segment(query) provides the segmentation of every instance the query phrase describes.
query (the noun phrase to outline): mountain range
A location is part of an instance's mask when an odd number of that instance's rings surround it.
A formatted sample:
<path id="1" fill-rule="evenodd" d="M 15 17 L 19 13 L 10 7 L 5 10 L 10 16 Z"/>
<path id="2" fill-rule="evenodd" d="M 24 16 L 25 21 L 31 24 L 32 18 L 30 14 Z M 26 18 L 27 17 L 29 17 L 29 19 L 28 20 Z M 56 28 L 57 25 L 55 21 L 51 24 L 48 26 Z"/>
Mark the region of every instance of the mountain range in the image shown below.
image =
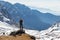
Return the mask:
<path id="1" fill-rule="evenodd" d="M 36 30 L 32 30 L 26 29 L 24 28 L 26 34 L 28 34 L 35 37 L 36 39 L 37 40 L 60 40 L 60 23 L 55 23 L 57 24 L 54 24 L 49 28 L 45 30 L 38 31 Z M 2 39 L 3 38 L 4 40 L 4 37 L 6 37 L 5 38 L 9 36 L 11 32 L 19 30 L 19 29 L 16 25 L 14 28 L 14 26 L 7 23 L 5 22 L 1 22 L 0 20 L 0 37 L 3 36 L 5 36 L 1 38 Z M 6 18 L 6 20 L 7 20 L 7 19 Z M 8 31 L 7 32 L 7 30 L 8 30 Z M 3 34 L 4 33 L 6 34 Z M 14 36 L 14 38 L 15 38 L 15 37 Z"/>
<path id="2" fill-rule="evenodd" d="M 6 23 L 12 24 L 10 23 L 14 23 L 18 24 L 20 19 L 23 19 L 24 21 L 24 28 L 32 29 L 37 30 L 44 30 L 48 28 L 53 24 L 60 21 L 60 16 L 57 16 L 50 13 L 43 13 L 37 10 L 31 9 L 27 6 L 19 3 L 12 4 L 8 2 L 2 1 L 0 1 L 0 12 L 5 14 L 2 15 L 5 16 L 5 17 L 10 19 L 10 21 Z M 0 19 L 2 22 L 1 18 L 3 17 L 0 16 L 1 17 Z"/>

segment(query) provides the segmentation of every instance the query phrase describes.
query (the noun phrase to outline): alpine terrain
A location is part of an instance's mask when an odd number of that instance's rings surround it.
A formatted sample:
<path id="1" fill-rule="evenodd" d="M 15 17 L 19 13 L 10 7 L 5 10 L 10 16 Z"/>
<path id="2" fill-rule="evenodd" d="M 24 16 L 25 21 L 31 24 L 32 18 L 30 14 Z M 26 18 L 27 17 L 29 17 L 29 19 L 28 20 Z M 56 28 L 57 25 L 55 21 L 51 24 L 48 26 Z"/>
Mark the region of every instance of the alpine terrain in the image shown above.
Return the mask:
<path id="1" fill-rule="evenodd" d="M 60 20 L 60 16 L 57 16 L 50 13 L 43 13 L 37 10 L 31 9 L 29 7 L 22 4 L 17 3 L 13 4 L 9 3 L 10 2 L 0 1 L 0 40 L 11 40 L 9 39 L 14 40 L 20 40 L 18 39 L 23 40 L 60 40 L 60 22 L 59 24 Z M 16 31 L 20 30 L 19 25 L 19 20 L 22 18 L 24 21 L 24 25 L 22 26 L 24 26 L 23 30 L 26 32 L 20 36 L 21 35 L 15 35 L 11 36 L 10 34 L 14 32 L 18 32 Z"/>

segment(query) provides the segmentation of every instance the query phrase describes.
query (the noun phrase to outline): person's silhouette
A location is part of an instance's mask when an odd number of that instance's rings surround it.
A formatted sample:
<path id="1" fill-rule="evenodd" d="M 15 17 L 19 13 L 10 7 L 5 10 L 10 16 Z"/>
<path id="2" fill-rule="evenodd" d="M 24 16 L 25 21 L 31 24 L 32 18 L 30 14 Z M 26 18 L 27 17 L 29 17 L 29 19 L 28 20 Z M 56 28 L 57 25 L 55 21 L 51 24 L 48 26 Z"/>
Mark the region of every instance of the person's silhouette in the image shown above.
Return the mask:
<path id="1" fill-rule="evenodd" d="M 23 20 L 21 18 L 20 23 L 20 30 L 23 30 Z"/>

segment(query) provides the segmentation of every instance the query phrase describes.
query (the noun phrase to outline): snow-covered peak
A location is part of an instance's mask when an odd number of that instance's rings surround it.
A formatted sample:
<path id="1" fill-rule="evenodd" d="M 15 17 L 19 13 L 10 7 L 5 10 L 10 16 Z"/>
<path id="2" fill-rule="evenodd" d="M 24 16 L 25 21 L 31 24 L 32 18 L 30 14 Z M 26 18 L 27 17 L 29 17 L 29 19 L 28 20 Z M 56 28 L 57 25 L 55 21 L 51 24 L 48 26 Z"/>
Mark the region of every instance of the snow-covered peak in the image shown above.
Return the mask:
<path id="1" fill-rule="evenodd" d="M 49 28 L 40 32 L 40 36 L 41 40 L 43 39 L 44 40 L 60 40 L 60 23 L 56 23 Z"/>

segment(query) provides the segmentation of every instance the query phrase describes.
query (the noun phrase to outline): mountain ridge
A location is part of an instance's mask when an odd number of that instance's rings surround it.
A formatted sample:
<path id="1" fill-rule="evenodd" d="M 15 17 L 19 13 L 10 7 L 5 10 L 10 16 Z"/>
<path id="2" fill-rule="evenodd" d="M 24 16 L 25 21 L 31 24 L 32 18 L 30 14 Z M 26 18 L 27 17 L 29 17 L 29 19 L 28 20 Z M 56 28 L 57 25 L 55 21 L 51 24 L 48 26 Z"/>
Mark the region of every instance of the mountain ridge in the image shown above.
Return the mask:
<path id="1" fill-rule="evenodd" d="M 19 23 L 20 18 L 22 18 L 24 21 L 25 28 L 33 29 L 38 30 L 43 30 L 49 28 L 50 26 L 58 21 L 60 21 L 60 17 L 59 19 L 60 16 L 56 16 L 49 13 L 44 13 L 40 12 L 37 10 L 33 10 L 26 6 L 22 4 L 17 3 L 13 4 L 9 3 L 10 2 L 0 1 L 0 5 L 1 3 L 6 9 L 11 16 L 11 19 L 14 21 L 12 22 Z M 5 5 L 6 4 L 8 5 Z M 27 26 L 28 26 L 28 27 L 27 28 Z"/>

